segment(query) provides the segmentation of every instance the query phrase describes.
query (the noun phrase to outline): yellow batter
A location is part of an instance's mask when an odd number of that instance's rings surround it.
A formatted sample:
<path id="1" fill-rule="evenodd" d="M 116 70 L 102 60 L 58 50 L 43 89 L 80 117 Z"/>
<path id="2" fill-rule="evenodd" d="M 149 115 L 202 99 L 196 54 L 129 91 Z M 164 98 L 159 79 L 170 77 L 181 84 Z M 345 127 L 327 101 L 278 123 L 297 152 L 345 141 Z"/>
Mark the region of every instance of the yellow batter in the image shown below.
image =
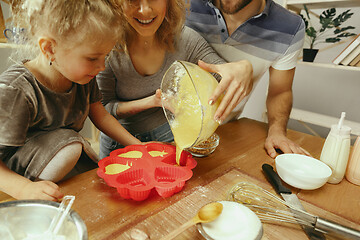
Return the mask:
<path id="1" fill-rule="evenodd" d="M 169 154 L 167 152 L 163 151 L 149 151 L 149 154 L 153 157 L 157 157 L 159 156 L 164 157 L 162 156 Z"/>
<path id="2" fill-rule="evenodd" d="M 218 107 L 221 100 L 219 99 L 212 105 L 207 104 L 210 96 L 211 96 L 218 83 L 212 75 L 196 65 L 192 64 L 195 67 L 187 66 L 187 67 L 192 77 L 193 81 L 190 78 L 188 74 L 184 74 L 179 81 L 179 85 L 177 92 L 178 97 L 172 102 L 175 118 L 170 124 L 176 145 L 176 161 L 179 165 L 179 162 L 182 150 L 191 147 L 193 144 L 202 142 L 211 136 L 219 125 L 214 119 L 214 115 Z M 184 72 L 180 73 L 178 74 L 183 74 Z"/>
<path id="3" fill-rule="evenodd" d="M 120 164 L 110 164 L 105 167 L 105 173 L 109 175 L 111 175 L 119 173 L 124 171 L 130 168 L 132 164 L 128 165 L 128 162 L 126 165 Z"/>
<path id="4" fill-rule="evenodd" d="M 142 152 L 138 151 L 128 151 L 130 152 L 123 153 L 118 155 L 119 157 L 128 158 L 141 158 L 142 156 Z"/>

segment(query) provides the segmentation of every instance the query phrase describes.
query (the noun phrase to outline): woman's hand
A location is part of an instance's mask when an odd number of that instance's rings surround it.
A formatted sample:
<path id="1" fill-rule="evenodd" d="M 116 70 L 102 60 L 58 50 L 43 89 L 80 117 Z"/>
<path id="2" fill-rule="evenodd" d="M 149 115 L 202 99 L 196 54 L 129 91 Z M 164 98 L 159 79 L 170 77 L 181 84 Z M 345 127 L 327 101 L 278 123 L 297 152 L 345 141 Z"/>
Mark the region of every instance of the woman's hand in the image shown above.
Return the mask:
<path id="1" fill-rule="evenodd" d="M 124 118 L 135 115 L 136 114 L 145 110 L 156 107 L 162 107 L 161 97 L 161 93 L 162 94 L 160 89 L 157 89 L 155 93 L 154 94 L 147 97 L 136 100 L 130 101 L 126 101 L 118 102 L 118 106 L 116 110 L 116 114 L 118 118 Z"/>
<path id="2" fill-rule="evenodd" d="M 222 78 L 219 84 L 212 95 L 209 100 L 209 104 L 213 103 L 223 94 L 225 94 L 215 114 L 214 119 L 219 122 L 224 121 L 234 108 L 251 92 L 253 85 L 253 69 L 251 63 L 247 60 L 241 60 L 241 61 L 215 65 L 216 64 L 209 64 L 199 60 L 198 65 L 206 71 L 215 73 L 219 74 Z"/>
<path id="3" fill-rule="evenodd" d="M 152 95 L 153 101 L 153 106 L 156 107 L 162 107 L 161 96 L 162 93 L 160 89 L 157 89 L 154 95 Z"/>

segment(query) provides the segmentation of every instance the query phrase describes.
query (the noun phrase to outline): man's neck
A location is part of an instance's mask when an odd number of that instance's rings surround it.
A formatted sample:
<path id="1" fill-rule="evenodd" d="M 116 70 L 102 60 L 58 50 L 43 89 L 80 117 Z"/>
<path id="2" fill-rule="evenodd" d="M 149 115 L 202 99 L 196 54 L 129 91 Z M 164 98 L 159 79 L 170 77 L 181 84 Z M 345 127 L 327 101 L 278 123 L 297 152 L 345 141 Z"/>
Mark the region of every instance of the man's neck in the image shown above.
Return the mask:
<path id="1" fill-rule="evenodd" d="M 266 4 L 266 0 L 254 0 L 252 1 L 242 9 L 236 13 L 234 14 L 227 14 L 222 11 L 219 7 L 219 1 L 221 0 L 217 0 L 215 6 L 219 8 L 224 18 L 226 23 L 229 36 L 241 25 L 245 22 L 250 18 L 259 14 L 264 10 Z"/>

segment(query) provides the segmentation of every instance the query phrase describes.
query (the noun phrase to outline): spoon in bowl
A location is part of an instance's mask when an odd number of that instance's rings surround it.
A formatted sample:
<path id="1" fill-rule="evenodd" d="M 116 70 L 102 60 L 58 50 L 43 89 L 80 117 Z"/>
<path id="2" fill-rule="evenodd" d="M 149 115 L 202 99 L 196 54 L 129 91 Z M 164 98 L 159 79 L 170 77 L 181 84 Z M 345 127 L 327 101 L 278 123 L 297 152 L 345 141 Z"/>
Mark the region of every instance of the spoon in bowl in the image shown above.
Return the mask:
<path id="1" fill-rule="evenodd" d="M 205 223 L 210 222 L 216 219 L 221 213 L 223 209 L 223 205 L 221 203 L 217 202 L 213 202 L 203 206 L 193 218 L 186 222 L 178 228 L 171 232 L 160 240 L 169 240 L 174 238 L 179 234 L 188 228 L 198 223 Z"/>
<path id="2" fill-rule="evenodd" d="M 45 232 L 38 234 L 29 234 L 22 240 L 30 240 L 49 239 L 54 240 L 65 239 L 65 237 L 61 235 L 58 235 L 58 232 L 68 214 L 75 199 L 75 196 L 70 195 L 66 195 L 62 200 L 57 210 L 57 212 L 55 216 L 52 220 L 49 227 Z"/>

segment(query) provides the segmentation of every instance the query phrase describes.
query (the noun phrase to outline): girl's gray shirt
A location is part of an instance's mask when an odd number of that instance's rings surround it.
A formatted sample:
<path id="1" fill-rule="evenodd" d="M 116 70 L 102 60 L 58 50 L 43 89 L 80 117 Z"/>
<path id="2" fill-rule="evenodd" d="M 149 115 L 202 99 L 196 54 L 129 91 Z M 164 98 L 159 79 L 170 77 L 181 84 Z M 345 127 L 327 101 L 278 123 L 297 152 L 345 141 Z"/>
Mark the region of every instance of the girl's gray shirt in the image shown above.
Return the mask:
<path id="1" fill-rule="evenodd" d="M 9 153 L 14 154 L 14 147 L 21 147 L 31 139 L 35 139 L 36 136 L 59 129 L 71 129 L 77 132 L 81 130 L 88 115 L 90 104 L 101 100 L 101 94 L 97 86 L 96 80 L 92 79 L 88 84 L 82 85 L 73 83 L 72 89 L 65 93 L 57 93 L 42 85 L 28 69 L 22 64 L 15 64 L 0 75 L 0 159 L 5 160 L 10 157 Z M 55 149 L 47 149 L 47 151 L 59 151 Z M 70 141 L 65 139 L 58 139 L 58 141 Z"/>
<path id="2" fill-rule="evenodd" d="M 116 110 L 119 102 L 124 102 L 138 100 L 153 95 L 156 90 L 160 88 L 162 78 L 167 70 L 174 61 L 181 60 L 196 63 L 200 60 L 214 64 L 220 64 L 225 62 L 198 33 L 188 27 L 184 27 L 175 52 L 167 52 L 163 64 L 157 73 L 149 76 L 141 76 L 135 69 L 128 54 L 118 51 L 112 51 L 106 64 L 106 69 L 102 72 L 98 74 L 97 79 L 98 84 L 103 96 L 102 102 L 108 112 L 120 120 L 119 121 L 132 135 L 148 132 L 161 125 L 167 121 L 163 111 L 160 107 L 148 109 L 128 117 L 120 119 L 116 114 Z"/>

